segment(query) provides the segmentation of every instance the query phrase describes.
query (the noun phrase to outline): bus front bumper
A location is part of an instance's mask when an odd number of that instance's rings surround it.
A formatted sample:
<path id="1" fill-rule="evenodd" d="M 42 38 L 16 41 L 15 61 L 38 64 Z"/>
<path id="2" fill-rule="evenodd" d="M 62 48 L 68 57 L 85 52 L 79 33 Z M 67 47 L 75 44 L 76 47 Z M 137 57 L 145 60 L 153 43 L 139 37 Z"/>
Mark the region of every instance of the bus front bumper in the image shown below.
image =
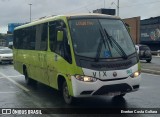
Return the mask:
<path id="1" fill-rule="evenodd" d="M 138 90 L 140 85 L 141 75 L 139 75 L 139 76 L 135 78 L 131 78 L 130 76 L 124 79 L 111 81 L 104 81 L 98 80 L 94 82 L 86 82 L 77 80 L 73 75 L 71 79 L 72 80 L 73 96 L 74 97 L 87 97 L 97 95 L 106 95 L 113 96 L 127 93 L 131 92 L 136 91 Z"/>

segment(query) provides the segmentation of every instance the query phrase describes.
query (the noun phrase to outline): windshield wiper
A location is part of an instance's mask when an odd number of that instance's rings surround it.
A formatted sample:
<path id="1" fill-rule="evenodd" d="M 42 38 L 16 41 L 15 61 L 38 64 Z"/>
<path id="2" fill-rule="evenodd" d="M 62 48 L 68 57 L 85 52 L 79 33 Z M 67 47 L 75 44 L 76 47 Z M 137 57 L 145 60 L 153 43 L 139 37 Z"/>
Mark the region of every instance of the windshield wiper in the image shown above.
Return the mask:
<path id="1" fill-rule="evenodd" d="M 126 54 L 122 48 L 115 40 L 112 36 L 110 36 L 106 30 L 105 28 L 104 31 L 109 41 L 109 42 L 113 48 L 114 44 L 115 44 L 116 48 L 115 46 L 115 49 L 118 48 L 117 53 L 118 51 L 119 55 L 121 53 L 123 58 L 126 59 L 128 58 Z M 120 53 L 119 52 L 118 50 L 120 50 Z"/>
<path id="2" fill-rule="evenodd" d="M 100 42 L 99 42 L 97 50 L 96 55 L 95 61 L 98 62 L 99 60 L 100 54 L 102 49 L 102 45 L 103 43 L 106 49 L 106 45 L 105 41 L 104 37 L 105 39 L 104 35 L 103 35 L 101 30 L 99 28 L 99 30 L 101 37 Z"/>

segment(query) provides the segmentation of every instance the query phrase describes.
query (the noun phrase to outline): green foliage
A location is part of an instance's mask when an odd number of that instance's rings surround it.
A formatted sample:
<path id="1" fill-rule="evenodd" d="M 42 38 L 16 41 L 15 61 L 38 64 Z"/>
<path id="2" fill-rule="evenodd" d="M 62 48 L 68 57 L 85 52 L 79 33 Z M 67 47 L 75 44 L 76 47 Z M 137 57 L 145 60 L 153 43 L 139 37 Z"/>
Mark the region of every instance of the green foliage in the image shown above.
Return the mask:
<path id="1" fill-rule="evenodd" d="M 0 39 L 3 39 L 4 36 L 0 33 Z"/>

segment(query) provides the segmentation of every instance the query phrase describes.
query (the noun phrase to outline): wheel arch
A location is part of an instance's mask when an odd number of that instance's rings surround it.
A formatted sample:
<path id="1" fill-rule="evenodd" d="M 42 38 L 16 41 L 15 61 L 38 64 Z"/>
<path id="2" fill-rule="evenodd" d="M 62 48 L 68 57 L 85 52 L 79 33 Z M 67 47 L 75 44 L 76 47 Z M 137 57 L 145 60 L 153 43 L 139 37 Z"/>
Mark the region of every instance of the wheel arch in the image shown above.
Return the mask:
<path id="1" fill-rule="evenodd" d="M 25 70 L 27 70 L 27 68 L 25 64 L 24 63 L 22 67 L 23 69 L 23 75 L 25 75 Z"/>
<path id="2" fill-rule="evenodd" d="M 64 81 L 66 81 L 67 82 L 65 77 L 62 75 L 58 75 L 57 80 L 58 90 L 61 91 L 62 91 L 62 86 Z"/>

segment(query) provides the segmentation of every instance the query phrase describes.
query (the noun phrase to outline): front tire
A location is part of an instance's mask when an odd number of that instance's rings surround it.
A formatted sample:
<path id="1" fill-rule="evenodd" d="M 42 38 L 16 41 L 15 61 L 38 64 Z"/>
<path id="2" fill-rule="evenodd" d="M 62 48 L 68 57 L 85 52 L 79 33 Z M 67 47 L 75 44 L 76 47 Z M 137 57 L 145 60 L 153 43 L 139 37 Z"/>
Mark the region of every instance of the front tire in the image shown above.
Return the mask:
<path id="1" fill-rule="evenodd" d="M 151 59 L 148 59 L 147 61 L 146 59 L 147 63 L 149 63 L 151 62 Z"/>
<path id="2" fill-rule="evenodd" d="M 73 104 L 73 102 L 74 98 L 71 96 L 70 96 L 68 88 L 67 83 L 65 80 L 63 83 L 62 92 L 64 100 L 67 104 Z"/>

